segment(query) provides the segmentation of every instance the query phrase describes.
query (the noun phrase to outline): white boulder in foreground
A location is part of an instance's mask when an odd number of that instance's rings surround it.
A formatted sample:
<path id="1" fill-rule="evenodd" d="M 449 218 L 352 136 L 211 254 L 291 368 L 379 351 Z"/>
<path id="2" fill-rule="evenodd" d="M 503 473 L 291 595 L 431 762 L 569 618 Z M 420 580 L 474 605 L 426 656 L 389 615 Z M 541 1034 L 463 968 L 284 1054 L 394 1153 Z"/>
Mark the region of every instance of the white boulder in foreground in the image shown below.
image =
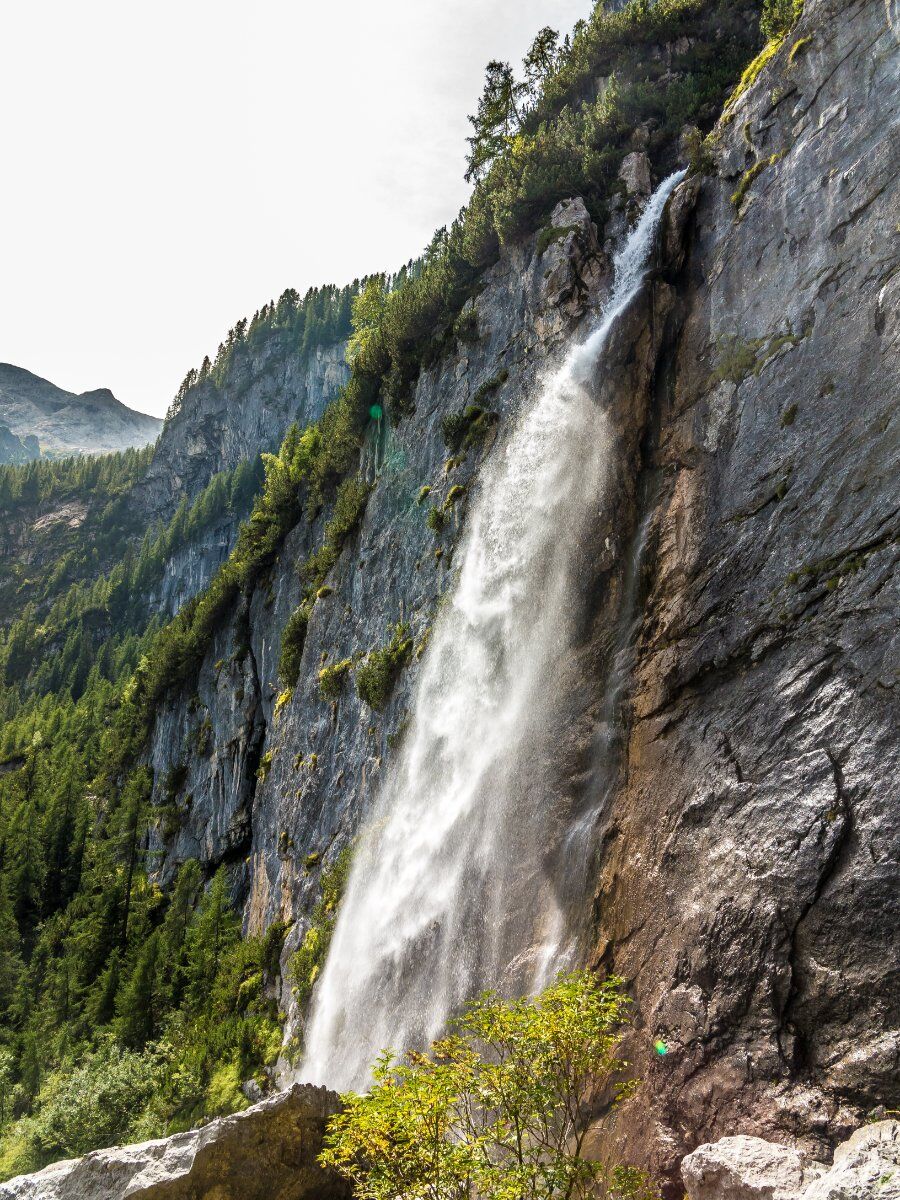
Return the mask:
<path id="1" fill-rule="evenodd" d="M 714 1143 L 702 1145 L 683 1159 L 682 1177 L 689 1200 L 900 1200 L 900 1121 L 886 1120 L 863 1126 L 837 1148 L 832 1166 L 810 1161 L 795 1149 L 750 1136 L 726 1137 Z"/>
<path id="2" fill-rule="evenodd" d="M 324 1088 L 297 1084 L 289 1090 L 266 1099 L 243 1112 L 214 1120 L 199 1129 L 139 1144 L 91 1152 L 81 1158 L 59 1162 L 33 1174 L 19 1176 L 0 1186 L 0 1200 L 267 1200 L 349 1200 L 349 1187 L 338 1177 L 321 1169 L 316 1162 L 327 1120 L 339 1108 L 338 1096 Z"/>

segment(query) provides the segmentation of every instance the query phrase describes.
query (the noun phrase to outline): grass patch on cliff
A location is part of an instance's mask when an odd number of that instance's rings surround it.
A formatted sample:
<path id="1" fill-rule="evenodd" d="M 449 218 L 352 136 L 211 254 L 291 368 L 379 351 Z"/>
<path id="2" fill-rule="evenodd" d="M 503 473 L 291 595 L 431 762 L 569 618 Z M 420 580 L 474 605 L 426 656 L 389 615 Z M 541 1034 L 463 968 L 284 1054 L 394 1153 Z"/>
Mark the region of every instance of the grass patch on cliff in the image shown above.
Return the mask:
<path id="1" fill-rule="evenodd" d="M 324 700 L 333 701 L 338 699 L 342 693 L 345 682 L 353 666 L 353 661 L 350 657 L 323 668 L 318 673 L 318 683 L 320 696 Z"/>
<path id="2" fill-rule="evenodd" d="M 310 916 L 310 923 L 298 947 L 291 956 L 287 971 L 293 994 L 301 1014 L 305 1012 L 328 951 L 336 922 L 339 904 L 346 886 L 352 862 L 353 849 L 349 845 L 341 851 L 332 863 L 323 869 L 320 882 L 320 894 Z M 297 1044 L 290 1048 L 293 1055 L 299 1054 L 303 1046 Z"/>
<path id="3" fill-rule="evenodd" d="M 783 153 L 774 153 L 767 158 L 762 159 L 753 164 L 742 176 L 737 188 L 731 197 L 731 202 L 739 214 L 752 184 L 764 170 L 773 166 L 783 157 Z"/>
<path id="4" fill-rule="evenodd" d="M 376 711 L 384 709 L 403 670 L 410 660 L 413 650 L 413 640 L 410 635 L 409 626 L 404 622 L 399 622 L 394 627 L 390 641 L 386 646 L 370 651 L 356 672 L 355 681 L 358 694 L 370 708 Z"/>

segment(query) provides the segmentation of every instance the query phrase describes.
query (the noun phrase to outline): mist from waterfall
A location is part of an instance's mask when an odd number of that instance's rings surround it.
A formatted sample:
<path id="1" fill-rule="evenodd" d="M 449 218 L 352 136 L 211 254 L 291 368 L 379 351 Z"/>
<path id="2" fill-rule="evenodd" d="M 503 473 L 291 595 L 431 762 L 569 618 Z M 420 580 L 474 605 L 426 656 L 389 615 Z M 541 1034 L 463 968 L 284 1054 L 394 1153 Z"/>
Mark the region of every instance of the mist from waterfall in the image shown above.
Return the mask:
<path id="1" fill-rule="evenodd" d="M 533 390 L 508 437 L 495 449 L 483 472 L 460 547 L 458 582 L 436 621 L 414 696 L 409 729 L 357 850 L 326 965 L 317 984 L 300 1077 L 343 1090 L 364 1087 L 378 1051 L 425 1045 L 442 1032 L 449 1017 L 485 986 L 523 993 L 539 990 L 572 957 L 568 920 L 546 863 L 560 817 L 541 782 L 541 764 L 555 753 L 547 734 L 557 665 L 571 646 L 584 538 L 605 501 L 611 437 L 593 385 L 611 328 L 641 288 L 665 203 L 684 172 L 662 182 L 615 261 L 614 287 L 596 328 Z M 581 863 L 590 860 L 584 846 L 570 848 Z M 591 838 L 592 822 L 582 818 L 583 839 Z"/>

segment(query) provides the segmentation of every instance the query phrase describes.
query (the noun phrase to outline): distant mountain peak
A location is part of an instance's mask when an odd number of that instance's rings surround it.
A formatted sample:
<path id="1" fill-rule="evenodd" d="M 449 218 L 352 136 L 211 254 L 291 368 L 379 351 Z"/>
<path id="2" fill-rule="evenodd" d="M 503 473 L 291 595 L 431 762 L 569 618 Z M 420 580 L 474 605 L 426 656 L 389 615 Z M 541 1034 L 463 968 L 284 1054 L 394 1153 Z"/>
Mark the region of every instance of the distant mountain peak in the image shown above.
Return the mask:
<path id="1" fill-rule="evenodd" d="M 67 391 L 26 369 L 12 364 L 0 363 L 0 426 L 5 431 L 0 443 L 0 463 L 21 462 L 43 455 L 52 456 L 114 452 L 130 447 L 141 447 L 155 440 L 162 426 L 161 419 L 131 409 L 116 398 L 110 389 L 103 387 L 78 394 Z"/>

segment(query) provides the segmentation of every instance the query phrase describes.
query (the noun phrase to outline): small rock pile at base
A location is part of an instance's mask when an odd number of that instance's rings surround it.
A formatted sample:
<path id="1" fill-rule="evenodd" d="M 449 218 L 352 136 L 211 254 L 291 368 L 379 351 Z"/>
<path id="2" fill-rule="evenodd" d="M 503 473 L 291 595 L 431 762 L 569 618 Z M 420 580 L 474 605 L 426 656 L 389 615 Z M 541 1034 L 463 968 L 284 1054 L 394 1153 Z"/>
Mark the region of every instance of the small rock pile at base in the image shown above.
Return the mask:
<path id="1" fill-rule="evenodd" d="M 832 1166 L 811 1160 L 795 1149 L 750 1136 L 732 1136 L 699 1147 L 684 1159 L 680 1170 L 689 1200 L 898 1200 L 900 1196 L 900 1121 L 885 1120 L 861 1127 L 836 1149 Z"/>

